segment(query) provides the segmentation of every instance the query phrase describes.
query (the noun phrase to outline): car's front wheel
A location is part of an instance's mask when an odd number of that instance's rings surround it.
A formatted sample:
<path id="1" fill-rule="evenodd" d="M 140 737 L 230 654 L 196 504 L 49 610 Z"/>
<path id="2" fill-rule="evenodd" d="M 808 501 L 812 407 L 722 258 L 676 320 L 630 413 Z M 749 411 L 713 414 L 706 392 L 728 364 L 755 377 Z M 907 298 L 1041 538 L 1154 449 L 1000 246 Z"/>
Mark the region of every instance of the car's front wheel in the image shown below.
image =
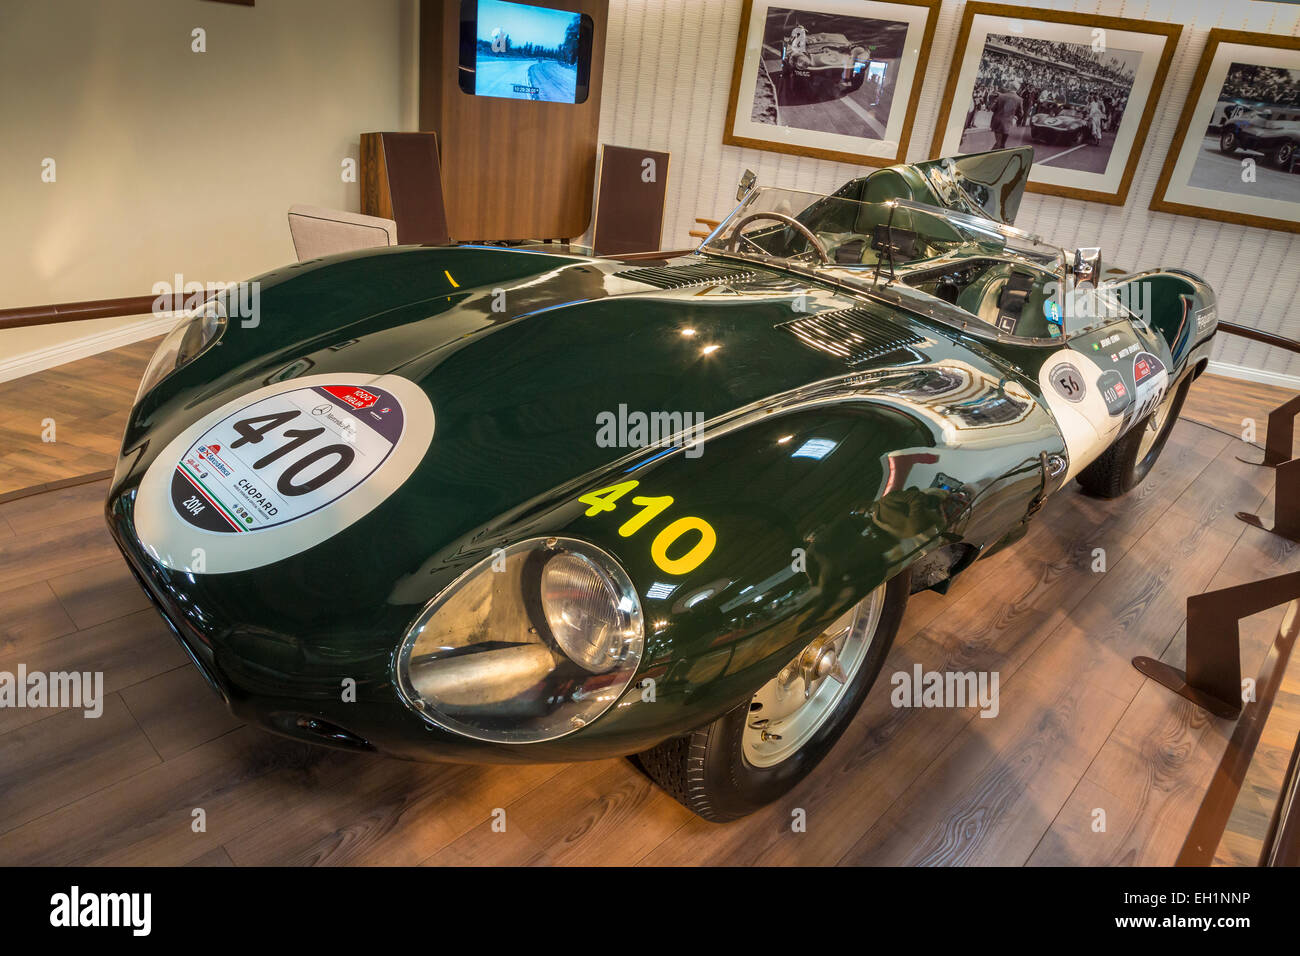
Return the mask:
<path id="1" fill-rule="evenodd" d="M 1081 471 L 1076 479 L 1086 493 L 1096 497 L 1116 498 L 1136 487 L 1149 473 L 1167 442 L 1179 415 L 1193 376 L 1189 375 L 1175 388 L 1171 388 L 1160 404 L 1144 421 L 1133 427 L 1104 452 L 1099 458 Z"/>
<path id="2" fill-rule="evenodd" d="M 782 797 L 815 768 L 848 726 L 876 680 L 900 624 L 910 588 L 910 574 L 906 570 L 873 591 L 816 638 L 747 702 L 693 733 L 667 741 L 632 758 L 661 787 L 700 817 L 723 823 L 748 814 Z"/>
<path id="3" fill-rule="evenodd" d="M 1220 151 L 1225 154 L 1229 155 L 1233 155 L 1238 148 L 1238 141 L 1235 130 L 1230 128 L 1225 130 L 1221 133 L 1220 140 Z"/>

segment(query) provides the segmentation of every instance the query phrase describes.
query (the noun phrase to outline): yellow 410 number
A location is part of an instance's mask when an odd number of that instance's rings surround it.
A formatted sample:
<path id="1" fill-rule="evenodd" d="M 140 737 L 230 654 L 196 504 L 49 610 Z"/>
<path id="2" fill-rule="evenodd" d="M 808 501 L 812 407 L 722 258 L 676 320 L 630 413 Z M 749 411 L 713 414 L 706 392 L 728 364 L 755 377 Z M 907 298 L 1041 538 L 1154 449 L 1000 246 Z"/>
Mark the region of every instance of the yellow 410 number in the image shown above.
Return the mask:
<path id="1" fill-rule="evenodd" d="M 683 575 L 695 570 L 709 557 L 716 544 L 716 533 L 710 524 L 700 517 L 687 516 L 673 520 L 657 534 L 651 545 L 651 556 L 656 566 L 668 574 Z M 642 509 L 621 525 L 617 531 L 621 537 L 631 537 L 674 504 L 672 496 L 636 496 L 631 499 L 631 504 Z M 580 497 L 579 502 L 588 505 L 584 515 L 591 517 L 606 511 L 615 510 L 617 501 L 640 484 L 637 480 L 631 480 L 590 492 Z M 700 540 L 684 554 L 676 558 L 669 558 L 668 551 L 681 537 L 692 531 L 698 532 Z"/>

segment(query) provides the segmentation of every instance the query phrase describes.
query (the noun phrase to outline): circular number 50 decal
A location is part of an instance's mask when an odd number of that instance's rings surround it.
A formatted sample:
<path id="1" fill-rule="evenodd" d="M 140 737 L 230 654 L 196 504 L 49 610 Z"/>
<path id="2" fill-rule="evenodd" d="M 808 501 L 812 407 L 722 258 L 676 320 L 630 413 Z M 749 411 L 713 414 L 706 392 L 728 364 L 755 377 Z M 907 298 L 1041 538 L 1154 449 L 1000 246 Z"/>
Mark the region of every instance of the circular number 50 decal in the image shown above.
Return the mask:
<path id="1" fill-rule="evenodd" d="M 146 472 L 136 499 L 136 528 L 141 540 L 163 564 L 180 570 L 215 573 L 244 570 L 283 559 L 323 541 L 374 509 L 408 478 L 427 450 L 433 431 L 433 411 L 423 391 L 403 377 L 341 374 L 309 376 L 262 388 L 205 416 L 167 446 Z"/>

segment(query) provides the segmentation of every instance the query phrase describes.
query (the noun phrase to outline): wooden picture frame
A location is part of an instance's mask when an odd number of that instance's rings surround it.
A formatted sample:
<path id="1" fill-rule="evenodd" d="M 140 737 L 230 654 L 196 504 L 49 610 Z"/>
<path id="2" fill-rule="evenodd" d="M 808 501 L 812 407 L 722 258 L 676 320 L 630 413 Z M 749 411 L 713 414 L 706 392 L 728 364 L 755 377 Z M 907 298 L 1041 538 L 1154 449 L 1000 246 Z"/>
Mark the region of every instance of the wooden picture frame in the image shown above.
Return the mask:
<path id="1" fill-rule="evenodd" d="M 1099 38 L 1106 53 L 1106 41 L 1116 36 L 1123 45 L 1110 48 L 1122 61 L 1117 74 L 1133 63 L 1133 77 L 1127 88 L 1118 80 L 1092 77 L 1064 66 L 1057 69 L 1060 84 L 1073 84 L 1078 75 L 1098 86 L 1109 83 L 1125 101 L 1118 114 L 1112 111 L 1100 121 L 1106 128 L 1098 143 L 1086 145 L 1090 151 L 1070 160 L 1071 166 L 1052 168 L 1051 161 L 1066 154 L 1058 150 L 1041 159 L 1042 148 L 1029 140 L 1040 135 L 1056 138 L 1071 131 L 1033 123 L 1039 115 L 1074 118 L 1084 104 L 1068 99 L 1063 86 L 1052 92 L 1052 63 L 1044 56 L 1009 46 L 995 46 L 991 53 L 1017 55 L 1047 67 L 1048 76 L 1034 92 L 1033 109 L 1027 104 L 1025 143 L 1006 140 L 1005 145 L 1035 145 L 1035 162 L 1026 191 L 1121 206 L 1126 201 L 1183 26 L 1179 24 L 972 1 L 964 7 L 952 66 L 945 85 L 930 150 L 931 158 L 996 148 L 993 142 L 972 148 L 950 148 L 978 130 L 970 124 L 979 90 L 979 69 L 989 52 L 988 37 L 1025 39 L 1059 48 L 1089 46 L 1095 51 Z M 966 111 L 963 123 L 954 136 L 954 111 Z M 1090 114 L 1083 112 L 1077 116 L 1090 128 Z M 1142 101 L 1134 111 L 1134 92 L 1140 92 Z M 972 38 L 978 43 L 978 50 L 971 50 Z M 1032 111 L 1043 104 L 1043 114 Z M 990 129 L 990 141 L 999 135 Z M 1085 167 L 1101 163 L 1100 170 Z M 1076 144 L 1069 151 L 1085 148 Z"/>
<path id="2" fill-rule="evenodd" d="M 1300 69 L 1300 37 L 1217 29 L 1211 30 L 1194 75 L 1194 79 L 1178 121 L 1178 127 L 1161 170 L 1150 205 L 1151 210 L 1300 234 L 1300 159 L 1292 172 L 1272 169 L 1264 156 L 1254 156 L 1255 149 L 1246 153 L 1257 160 L 1256 177 L 1267 176 L 1266 184 L 1277 188 L 1257 191 L 1263 194 L 1252 196 L 1249 190 L 1216 189 L 1204 184 L 1211 174 L 1205 168 L 1201 186 L 1193 182 L 1211 150 L 1205 143 L 1218 120 L 1231 118 L 1219 116 L 1228 70 L 1238 61 L 1235 48 L 1252 47 L 1263 52 L 1262 58 L 1274 59 L 1267 51 L 1286 51 L 1295 54 L 1292 69 Z M 1293 218 L 1282 218 L 1265 213 L 1260 207 L 1268 205 L 1270 214 L 1291 205 Z M 1214 206 L 1191 201 L 1199 193 L 1211 194 L 1204 198 L 1220 203 Z M 1201 146 L 1188 141 L 1204 123 Z M 1207 117 L 1206 106 L 1210 92 L 1215 92 L 1215 100 Z M 1299 102 L 1290 109 L 1300 115 Z M 1224 208 L 1223 202 L 1235 204 L 1235 208 Z M 1300 122 L 1293 121 L 1300 138 Z M 1225 123 L 1218 124 L 1220 138 Z M 1218 91 L 1206 88 L 1211 83 Z M 1226 70 L 1222 63 L 1230 59 Z M 1253 67 L 1261 64 L 1245 61 Z"/>
<path id="3" fill-rule="evenodd" d="M 723 144 L 825 159 L 857 165 L 886 166 L 905 161 L 942 0 L 744 0 L 736 49 Z M 817 59 L 805 70 L 795 70 L 793 57 L 764 43 L 764 33 L 778 26 L 782 15 L 798 29 L 806 19 L 804 40 Z M 905 34 L 899 39 L 897 29 L 878 46 L 865 48 L 866 39 L 881 36 L 883 28 L 906 25 Z M 902 55 L 862 60 L 860 50 L 869 57 L 883 46 Z M 853 28 L 853 20 L 863 21 L 861 35 L 853 37 L 841 31 Z M 783 123 L 781 98 L 788 88 L 787 123 Z M 843 70 L 826 64 L 837 55 L 843 56 Z M 783 65 L 778 76 L 772 77 L 769 62 Z M 843 53 L 832 38 L 838 35 L 846 41 Z M 765 87 L 770 87 L 771 109 L 765 107 Z M 868 135 L 855 135 L 856 129 L 868 130 Z"/>

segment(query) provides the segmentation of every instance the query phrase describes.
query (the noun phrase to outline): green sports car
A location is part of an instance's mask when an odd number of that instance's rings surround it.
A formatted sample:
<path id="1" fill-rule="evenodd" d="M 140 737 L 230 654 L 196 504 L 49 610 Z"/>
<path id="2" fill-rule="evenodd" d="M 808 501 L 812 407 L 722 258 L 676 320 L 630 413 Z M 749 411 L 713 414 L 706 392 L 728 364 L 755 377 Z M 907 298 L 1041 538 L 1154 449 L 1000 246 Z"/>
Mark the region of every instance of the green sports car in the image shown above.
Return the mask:
<path id="1" fill-rule="evenodd" d="M 472 762 L 569 761 L 627 755 L 689 808 L 714 821 L 738 817 L 784 794 L 829 752 L 877 678 L 911 592 L 945 588 L 969 565 L 1019 537 L 1035 513 L 1073 479 L 1092 495 L 1119 496 L 1142 480 L 1162 450 L 1192 378 L 1206 366 L 1215 327 L 1215 296 L 1202 280 L 1177 268 L 1113 277 L 1094 248 L 1066 253 L 1012 227 L 1033 154 L 1014 149 L 880 169 L 828 195 L 755 188 L 695 253 L 670 259 L 608 260 L 543 247 L 394 247 L 297 263 L 256 279 L 251 315 L 227 293 L 195 309 L 158 348 L 131 412 L 106 510 L 117 545 L 199 669 L 236 714 L 300 740 L 409 758 Z"/>

